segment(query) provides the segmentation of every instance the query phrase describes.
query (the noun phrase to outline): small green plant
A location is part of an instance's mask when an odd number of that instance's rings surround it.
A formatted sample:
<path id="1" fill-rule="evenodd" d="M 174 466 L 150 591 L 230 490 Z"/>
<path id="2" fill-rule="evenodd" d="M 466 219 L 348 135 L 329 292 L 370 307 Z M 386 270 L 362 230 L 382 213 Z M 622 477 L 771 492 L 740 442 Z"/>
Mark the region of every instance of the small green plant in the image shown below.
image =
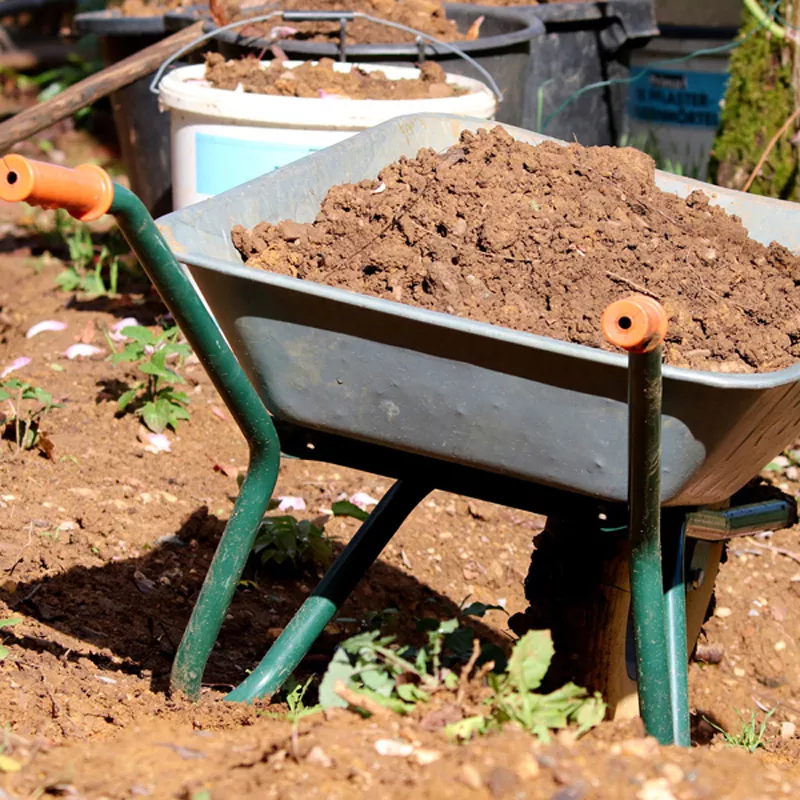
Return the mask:
<path id="1" fill-rule="evenodd" d="M 10 411 L 6 415 L 0 410 L 0 424 L 4 424 L 6 436 L 10 433 L 18 451 L 32 449 L 41 443 L 39 428 L 41 420 L 54 408 L 61 407 L 53 402 L 52 395 L 43 389 L 17 379 L 8 379 L 0 384 L 0 401 L 6 401 Z"/>
<path id="2" fill-rule="evenodd" d="M 264 518 L 254 543 L 253 550 L 262 565 L 273 564 L 279 566 L 289 563 L 294 569 L 310 563 L 328 566 L 332 560 L 333 551 L 330 539 L 325 535 L 324 524 L 320 519 L 312 521 L 308 520 L 298 521 L 293 515 L 284 515 Z M 332 510 L 335 517 L 351 517 L 363 521 L 368 515 L 362 509 L 346 501 L 333 503 Z M 272 499 L 267 510 L 273 510 L 278 507 L 279 501 Z"/>
<path id="3" fill-rule="evenodd" d="M 186 344 L 178 341 L 180 331 L 175 325 L 156 335 L 144 326 L 128 326 L 120 332 L 130 339 L 121 352 L 117 352 L 114 343 L 107 334 L 107 341 L 112 351 L 111 361 L 116 365 L 121 362 L 135 363 L 138 368 L 146 377 L 121 395 L 118 401 L 118 409 L 122 412 L 129 408 L 134 408 L 146 426 L 155 433 L 160 433 L 169 426 L 175 430 L 179 421 L 191 419 L 185 407 L 190 401 L 187 394 L 177 390 L 174 385 L 186 382 L 167 362 L 171 358 L 177 359 L 178 368 L 182 365 L 184 359 L 191 354 L 191 348 Z"/>
<path id="4" fill-rule="evenodd" d="M 5 618 L 0 620 L 0 629 L 3 628 L 14 626 L 22 622 L 22 618 Z M 10 653 L 9 649 L 3 645 L 0 645 L 0 660 L 5 659 Z"/>
<path id="5" fill-rule="evenodd" d="M 70 262 L 61 273 L 56 276 L 55 283 L 66 292 L 79 291 L 97 295 L 117 294 L 119 275 L 119 255 L 104 245 L 98 249 L 93 241 L 91 232 L 87 225 L 73 221 L 63 210 L 57 210 L 55 219 L 56 231 L 67 246 Z M 108 272 L 108 285 L 102 276 Z"/>
<path id="6" fill-rule="evenodd" d="M 340 644 L 321 682 L 319 696 L 323 707 L 347 707 L 348 703 L 336 692 L 340 682 L 350 690 L 401 714 L 407 714 L 418 702 L 426 702 L 438 691 L 455 689 L 459 682 L 458 668 L 469 661 L 473 654 L 475 630 L 461 624 L 465 616 L 481 616 L 492 607 L 474 602 L 456 618 L 443 621 L 427 618 L 418 621 L 417 628 L 427 641 L 420 647 L 400 646 L 393 635 L 381 635 L 381 630 L 370 630 L 349 638 Z M 503 651 L 495 645 L 484 643 L 473 665 L 493 661 L 497 664 L 505 661 Z"/>
<path id="7" fill-rule="evenodd" d="M 287 720 L 293 723 L 297 723 L 302 718 L 321 712 L 322 708 L 319 704 L 312 706 L 305 706 L 305 697 L 312 683 L 314 676 L 310 676 L 302 685 L 292 676 L 287 683 L 285 691 L 286 695 L 286 700 L 289 710 L 286 716 Z"/>
<path id="8" fill-rule="evenodd" d="M 100 60 L 86 60 L 76 53 L 68 55 L 68 63 L 40 73 L 34 76 L 17 75 L 17 84 L 21 90 L 32 89 L 38 90 L 37 101 L 43 102 L 54 97 L 72 85 L 102 69 L 104 63 Z M 74 114 L 74 119 L 79 121 L 91 114 L 91 105 L 81 109 Z"/>
<path id="9" fill-rule="evenodd" d="M 486 702 L 490 709 L 488 715 L 476 715 L 447 726 L 446 732 L 451 738 L 463 740 L 501 728 L 504 724 L 512 722 L 546 742 L 550 739 L 550 730 L 576 725 L 576 733 L 580 735 L 599 724 L 604 719 L 606 706 L 598 692 L 590 697 L 585 689 L 570 683 L 546 695 L 536 692 L 549 668 L 554 652 L 550 630 L 529 631 L 516 642 L 504 674 L 490 674 L 488 678 L 493 694 Z"/>
<path id="10" fill-rule="evenodd" d="M 740 720 L 740 730 L 735 733 L 730 733 L 705 717 L 706 721 L 722 735 L 725 742 L 728 746 L 741 748 L 752 754 L 759 748 L 763 746 L 764 738 L 768 721 L 777 709 L 777 705 L 767 713 L 759 725 L 755 712 L 751 711 L 749 720 L 746 720 L 741 711 L 737 709 L 736 712 Z"/>
<path id="11" fill-rule="evenodd" d="M 459 618 L 442 622 L 426 621 L 420 628 L 427 633 L 427 643 L 419 648 L 397 646 L 393 636 L 381 636 L 379 631 L 369 631 L 350 638 L 339 646 L 322 680 L 318 697 L 323 708 L 357 705 L 359 696 L 364 697 L 365 709 L 375 702 L 400 714 L 409 713 L 418 703 L 427 701 L 438 691 L 456 689 L 463 680 L 455 668 L 466 663 L 465 672 L 485 663 L 492 695 L 487 699 L 488 713 L 469 717 L 445 727 L 446 734 L 454 740 L 463 740 L 498 729 L 511 722 L 545 741 L 549 740 L 551 730 L 574 725 L 578 736 L 600 723 L 604 717 L 606 707 L 598 692 L 590 697 L 586 690 L 570 683 L 547 695 L 536 693 L 550 665 L 554 651 L 550 631 L 531 631 L 517 642 L 507 663 L 494 645 L 484 644 L 476 658 L 474 630 L 460 625 Z M 472 603 L 469 609 L 483 614 L 490 607 Z M 470 642 L 471 655 L 467 655 L 466 641 Z M 343 686 L 349 695 L 348 699 L 343 698 Z"/>

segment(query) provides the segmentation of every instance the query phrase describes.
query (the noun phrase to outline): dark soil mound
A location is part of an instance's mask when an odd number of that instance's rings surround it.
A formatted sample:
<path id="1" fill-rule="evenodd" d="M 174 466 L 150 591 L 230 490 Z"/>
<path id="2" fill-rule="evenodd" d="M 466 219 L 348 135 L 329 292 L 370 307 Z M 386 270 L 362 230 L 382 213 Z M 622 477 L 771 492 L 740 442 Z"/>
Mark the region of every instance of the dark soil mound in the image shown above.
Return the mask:
<path id="1" fill-rule="evenodd" d="M 298 10 L 357 11 L 409 27 L 426 34 L 447 41 L 460 40 L 466 38 L 458 30 L 455 22 L 446 18 L 442 0 L 283 0 L 273 7 L 243 8 L 240 12 L 238 3 L 232 2 L 228 16 L 229 20 L 242 19 L 268 13 L 272 10 Z M 278 18 L 265 22 L 255 23 L 239 29 L 243 36 L 258 36 L 277 39 L 290 39 L 320 42 L 338 42 L 340 37 L 340 25 L 337 21 L 331 22 L 319 21 L 295 23 L 284 23 Z M 346 39 L 348 44 L 367 43 L 379 44 L 386 43 L 415 42 L 415 35 L 362 19 L 355 19 L 347 24 Z"/>
<path id="2" fill-rule="evenodd" d="M 333 187 L 328 194 L 314 224 L 262 223 L 250 231 L 235 226 L 232 239 L 248 265 L 427 308 L 609 350 L 601 332 L 600 315 L 610 302 L 636 290 L 659 298 L 671 316 L 665 358 L 672 365 L 729 372 L 766 371 L 786 367 L 800 356 L 800 260 L 778 243 L 765 247 L 751 240 L 740 220 L 711 205 L 702 191 L 682 199 L 655 188 L 653 160 L 636 150 L 520 143 L 498 127 L 476 134 L 464 133 L 459 144 L 440 155 L 428 149 L 383 169 L 377 181 Z"/>
<path id="3" fill-rule="evenodd" d="M 323 59 L 317 64 L 306 62 L 289 70 L 276 58 L 264 69 L 256 58 L 249 58 L 227 61 L 219 54 L 212 53 L 206 56 L 206 79 L 217 89 L 235 90 L 240 85 L 245 92 L 306 98 L 317 98 L 334 95 L 357 99 L 394 100 L 417 99 L 432 99 L 455 96 L 463 91 L 447 84 L 445 71 L 436 62 L 424 62 L 419 78 L 391 80 L 381 70 L 367 71 L 354 67 L 348 72 L 335 72 L 333 59 Z"/>

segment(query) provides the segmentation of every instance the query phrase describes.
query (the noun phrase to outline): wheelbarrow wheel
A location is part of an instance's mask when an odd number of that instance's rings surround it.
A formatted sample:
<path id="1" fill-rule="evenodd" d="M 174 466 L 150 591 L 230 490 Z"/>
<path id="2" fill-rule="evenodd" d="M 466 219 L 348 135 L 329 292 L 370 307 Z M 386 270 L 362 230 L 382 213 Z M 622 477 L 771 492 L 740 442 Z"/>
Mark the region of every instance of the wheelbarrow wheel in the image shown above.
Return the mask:
<path id="1" fill-rule="evenodd" d="M 509 625 L 518 636 L 528 630 L 548 628 L 552 631 L 556 653 L 542 691 L 551 691 L 569 681 L 601 693 L 608 705 L 610 719 L 631 719 L 639 714 L 630 616 L 630 589 L 628 569 L 628 542 L 625 530 L 604 533 L 585 521 L 551 517 L 542 533 L 537 536 L 525 588 L 529 607 L 526 612 L 512 616 Z M 687 578 L 687 650 L 693 652 L 713 596 L 713 589 L 723 550 L 723 543 L 690 543 L 687 549 L 687 562 L 692 568 Z"/>

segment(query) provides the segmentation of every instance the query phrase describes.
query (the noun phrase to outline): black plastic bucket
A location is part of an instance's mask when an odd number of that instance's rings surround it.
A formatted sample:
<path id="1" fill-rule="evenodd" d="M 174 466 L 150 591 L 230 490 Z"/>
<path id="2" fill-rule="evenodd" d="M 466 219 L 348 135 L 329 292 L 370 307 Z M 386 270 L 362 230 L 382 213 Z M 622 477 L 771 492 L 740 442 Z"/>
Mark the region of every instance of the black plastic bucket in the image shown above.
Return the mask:
<path id="1" fill-rule="evenodd" d="M 456 23 L 460 31 L 465 32 L 478 17 L 484 16 L 480 37 L 473 41 L 459 41 L 453 43 L 490 73 L 504 95 L 496 116 L 499 121 L 517 125 L 521 124 L 524 105 L 525 75 L 538 38 L 544 33 L 544 26 L 540 21 L 516 9 L 479 7 L 474 5 L 447 3 L 445 7 L 447 17 Z M 419 60 L 421 48 L 414 42 L 385 44 L 355 44 L 346 46 L 346 60 L 350 62 L 415 66 Z M 280 40 L 277 44 L 291 60 L 340 59 L 339 43 Z M 270 41 L 241 35 L 236 30 L 220 32 L 216 37 L 222 53 L 228 57 L 265 50 L 269 54 Z M 447 72 L 486 80 L 467 61 L 440 45 L 426 44 L 423 49 L 426 59 L 438 61 Z M 170 30 L 176 30 L 203 18 L 196 9 L 167 13 L 166 24 Z"/>
<path id="2" fill-rule="evenodd" d="M 121 151 L 132 189 L 155 217 L 172 211 L 171 188 L 170 125 L 169 115 L 159 113 L 157 97 L 149 91 L 150 75 L 113 93 L 110 98 Z M 74 17 L 74 30 L 80 34 L 96 34 L 100 39 L 102 56 L 106 64 L 113 64 L 161 40 L 167 35 L 163 15 L 148 17 L 124 17 L 116 10 L 81 13 Z"/>
<path id="3" fill-rule="evenodd" d="M 576 140 L 584 145 L 617 145 L 624 127 L 628 86 L 625 82 L 590 89 L 578 95 L 580 90 L 593 84 L 630 78 L 630 58 L 632 51 L 643 46 L 659 32 L 655 17 L 654 0 L 610 0 L 606 2 L 556 3 L 515 8 L 542 21 L 547 33 L 538 41 L 526 75 L 525 101 L 521 121 L 522 126 L 567 141 Z"/>

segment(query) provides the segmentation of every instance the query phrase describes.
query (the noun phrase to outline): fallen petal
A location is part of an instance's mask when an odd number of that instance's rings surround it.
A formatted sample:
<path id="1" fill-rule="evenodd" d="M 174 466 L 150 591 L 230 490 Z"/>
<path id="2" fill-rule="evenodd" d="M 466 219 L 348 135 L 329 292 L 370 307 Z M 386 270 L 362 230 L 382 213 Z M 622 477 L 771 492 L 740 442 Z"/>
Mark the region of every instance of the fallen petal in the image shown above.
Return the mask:
<path id="1" fill-rule="evenodd" d="M 119 342 L 127 340 L 129 337 L 122 334 L 122 330 L 128 327 L 140 326 L 140 324 L 138 320 L 134 318 L 124 318 L 110 327 L 109 336 L 113 341 Z"/>
<path id="2" fill-rule="evenodd" d="M 69 359 L 74 359 L 80 357 L 89 357 L 103 353 L 102 349 L 91 344 L 79 343 L 71 346 L 65 351 L 64 355 Z"/>
<path id="3" fill-rule="evenodd" d="M 288 511 L 292 510 L 297 511 L 302 511 L 306 510 L 306 504 L 302 497 L 283 496 L 278 497 L 279 503 L 278 510 L 283 511 Z"/>
<path id="4" fill-rule="evenodd" d="M 211 411 L 215 416 L 222 420 L 226 420 L 227 418 L 224 412 L 219 408 L 215 406 L 211 406 Z"/>
<path id="5" fill-rule="evenodd" d="M 274 26 L 270 32 L 270 39 L 281 39 L 294 36 L 299 30 L 289 26 Z"/>
<path id="6" fill-rule="evenodd" d="M 68 327 L 66 323 L 54 320 L 44 320 L 32 326 L 27 332 L 25 336 L 26 340 L 32 338 L 42 332 L 56 332 L 65 330 Z"/>
<path id="7" fill-rule="evenodd" d="M 28 357 L 20 357 L 16 359 L 0 373 L 0 379 L 4 378 L 11 373 L 15 371 L 23 368 L 31 363 L 32 359 Z"/>
<path id="8" fill-rule="evenodd" d="M 357 492 L 349 498 L 349 501 L 360 508 L 365 510 L 370 506 L 377 505 L 378 501 L 366 493 L 364 492 Z"/>
<path id="9" fill-rule="evenodd" d="M 139 440 L 145 445 L 144 450 L 156 454 L 163 452 L 171 452 L 171 445 L 170 441 L 165 434 L 161 433 L 157 434 L 150 432 L 145 429 L 140 429 L 138 436 Z"/>
<path id="10" fill-rule="evenodd" d="M 396 739 L 380 739 L 375 742 L 375 748 L 379 755 L 386 756 L 407 757 L 413 753 L 414 749 L 413 745 L 408 742 Z"/>

